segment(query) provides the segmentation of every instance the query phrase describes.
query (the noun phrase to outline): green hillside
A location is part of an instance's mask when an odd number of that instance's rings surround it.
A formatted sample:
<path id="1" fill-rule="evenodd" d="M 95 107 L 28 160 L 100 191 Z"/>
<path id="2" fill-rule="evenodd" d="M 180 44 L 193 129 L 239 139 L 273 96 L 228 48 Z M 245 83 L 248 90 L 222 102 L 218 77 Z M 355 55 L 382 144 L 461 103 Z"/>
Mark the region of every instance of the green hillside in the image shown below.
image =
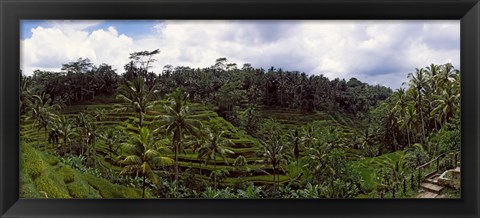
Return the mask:
<path id="1" fill-rule="evenodd" d="M 105 179 L 81 172 L 61 162 L 58 158 L 51 154 L 39 150 L 29 143 L 21 143 L 20 150 L 20 197 L 23 198 L 141 198 L 141 190 L 114 184 Z M 147 196 L 151 196 L 149 193 Z"/>

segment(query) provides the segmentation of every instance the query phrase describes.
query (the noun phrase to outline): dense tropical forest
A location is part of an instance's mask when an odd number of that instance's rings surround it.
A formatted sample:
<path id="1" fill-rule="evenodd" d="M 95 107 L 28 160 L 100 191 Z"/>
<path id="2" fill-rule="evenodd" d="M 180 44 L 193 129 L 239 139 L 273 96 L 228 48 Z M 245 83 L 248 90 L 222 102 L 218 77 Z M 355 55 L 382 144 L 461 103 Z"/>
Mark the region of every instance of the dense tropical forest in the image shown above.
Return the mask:
<path id="1" fill-rule="evenodd" d="M 20 196 L 24 198 L 414 198 L 429 191 L 425 184 L 431 177 L 460 166 L 460 72 L 450 64 L 429 65 L 405 75 L 409 82 L 395 90 L 379 85 L 370 85 L 355 78 L 330 80 L 322 75 L 314 75 L 272 67 L 268 69 L 256 68 L 247 63 L 240 67 L 224 58 L 217 59 L 210 68 L 198 68 L 165 66 L 161 72 L 154 72 L 151 67 L 159 50 L 133 52 L 122 70 L 116 70 L 106 63 L 96 66 L 88 59 L 80 58 L 73 62 L 63 64 L 60 72 L 36 71 L 30 76 L 21 75 L 20 100 L 21 125 Z M 459 198 L 460 192 L 458 185 L 445 187 L 433 197 Z"/>

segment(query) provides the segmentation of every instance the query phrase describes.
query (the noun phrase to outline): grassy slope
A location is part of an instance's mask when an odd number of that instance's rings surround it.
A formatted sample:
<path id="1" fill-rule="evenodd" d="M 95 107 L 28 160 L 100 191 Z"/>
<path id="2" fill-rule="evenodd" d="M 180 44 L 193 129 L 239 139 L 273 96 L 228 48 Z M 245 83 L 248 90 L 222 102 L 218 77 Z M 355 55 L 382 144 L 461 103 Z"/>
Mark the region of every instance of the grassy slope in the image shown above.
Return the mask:
<path id="1" fill-rule="evenodd" d="M 94 176 L 80 172 L 60 162 L 58 158 L 50 154 L 41 151 L 26 143 L 21 143 L 20 152 L 20 197 L 23 198 L 112 198 L 141 198 L 141 190 L 110 183 L 110 182 L 102 178 L 98 178 Z"/>

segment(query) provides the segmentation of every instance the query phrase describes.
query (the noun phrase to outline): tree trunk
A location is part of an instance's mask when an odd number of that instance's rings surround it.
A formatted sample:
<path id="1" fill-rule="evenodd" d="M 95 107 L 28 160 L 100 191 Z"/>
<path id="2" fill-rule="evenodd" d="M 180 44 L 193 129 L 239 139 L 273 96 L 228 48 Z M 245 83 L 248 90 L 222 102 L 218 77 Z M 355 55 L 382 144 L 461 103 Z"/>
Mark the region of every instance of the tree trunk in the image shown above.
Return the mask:
<path id="1" fill-rule="evenodd" d="M 275 179 L 276 169 L 274 165 L 273 168 L 273 176 L 274 190 L 274 197 L 276 197 L 276 177 Z"/>
<path id="2" fill-rule="evenodd" d="M 178 142 L 175 142 L 175 169 L 176 173 L 175 171 L 176 188 L 176 193 L 178 197 L 179 184 L 179 180 L 178 177 L 179 177 L 178 160 Z"/>
<path id="3" fill-rule="evenodd" d="M 300 173 L 299 170 L 299 161 L 297 157 L 296 163 L 297 173 L 297 178 Z"/>
<path id="4" fill-rule="evenodd" d="M 277 186 L 280 187 L 280 175 L 277 175 Z"/>
<path id="5" fill-rule="evenodd" d="M 89 166 L 90 160 L 90 151 L 88 143 L 90 142 L 87 141 L 85 145 L 86 145 L 85 148 L 86 156 L 87 160 L 86 158 L 87 162 L 87 166 Z"/>
<path id="6" fill-rule="evenodd" d="M 421 108 L 421 104 L 422 106 L 421 102 L 422 102 L 420 98 L 420 109 L 419 107 L 420 111 L 421 119 L 422 123 L 422 127 L 423 137 L 424 143 L 425 145 L 427 141 L 426 139 L 425 130 L 425 126 L 424 121 L 423 112 Z"/>
<path id="7" fill-rule="evenodd" d="M 407 130 L 407 136 L 409 148 L 411 145 L 410 136 L 410 132 L 408 127 Z"/>
<path id="8" fill-rule="evenodd" d="M 145 198 L 145 175 L 144 173 L 143 178 L 142 193 L 142 198 Z"/>
<path id="9" fill-rule="evenodd" d="M 214 157 L 214 189 L 217 190 L 217 184 L 216 179 L 217 175 L 216 168 L 216 162 Z"/>
<path id="10" fill-rule="evenodd" d="M 392 126 L 392 131 L 393 139 L 394 151 L 397 151 L 397 144 L 395 134 L 393 124 Z"/>

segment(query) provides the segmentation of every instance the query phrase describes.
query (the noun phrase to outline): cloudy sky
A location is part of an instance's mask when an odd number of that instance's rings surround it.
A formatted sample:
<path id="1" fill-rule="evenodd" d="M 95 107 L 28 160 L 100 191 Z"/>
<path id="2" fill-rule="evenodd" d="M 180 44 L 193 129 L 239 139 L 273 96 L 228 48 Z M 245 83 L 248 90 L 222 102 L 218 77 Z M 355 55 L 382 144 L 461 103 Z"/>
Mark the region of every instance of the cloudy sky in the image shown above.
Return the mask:
<path id="1" fill-rule="evenodd" d="M 152 70 L 157 73 L 161 72 L 164 65 L 199 67 L 212 66 L 217 58 L 224 57 L 241 67 L 245 63 L 250 63 L 254 67 L 262 67 L 266 69 L 272 66 L 286 70 L 296 70 L 310 74 L 322 74 L 332 79 L 339 77 L 347 79 L 354 77 L 371 84 L 380 84 L 396 89 L 406 80 L 407 74 L 432 63 L 439 64 L 450 62 L 458 69 L 460 64 L 460 21 L 454 21 L 178 21 L 120 21 L 116 20 L 102 21 L 54 21 L 22 20 L 21 25 L 21 68 L 25 74 L 30 75 L 35 69 L 60 71 L 61 64 L 76 60 L 80 57 L 88 58 L 95 64 L 108 63 L 121 74 L 131 52 L 160 49 L 161 53 L 156 56 L 157 61 Z"/>

